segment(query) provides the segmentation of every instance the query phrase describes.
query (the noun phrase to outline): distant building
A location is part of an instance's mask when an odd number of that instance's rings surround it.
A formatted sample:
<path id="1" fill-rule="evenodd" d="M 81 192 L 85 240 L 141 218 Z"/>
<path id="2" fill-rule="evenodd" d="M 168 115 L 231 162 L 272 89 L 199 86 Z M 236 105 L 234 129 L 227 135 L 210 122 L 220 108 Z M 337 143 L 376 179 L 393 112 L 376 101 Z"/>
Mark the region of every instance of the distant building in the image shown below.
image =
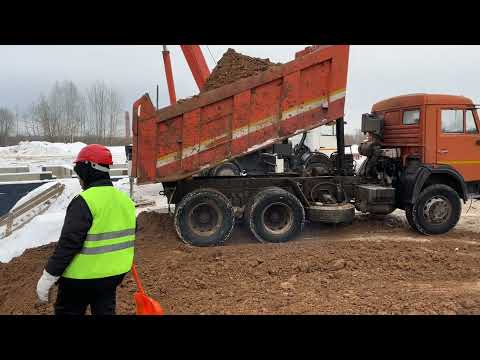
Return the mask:
<path id="1" fill-rule="evenodd" d="M 337 151 L 336 134 L 335 125 L 330 125 L 326 126 L 322 126 L 309 131 L 305 140 L 305 145 L 308 146 L 311 151 L 316 151 L 324 153 L 330 156 L 333 153 Z M 293 145 L 295 145 L 299 143 L 302 137 L 302 133 L 291 138 Z"/>
<path id="2" fill-rule="evenodd" d="M 311 151 L 317 151 L 325 154 L 329 156 L 333 153 L 337 151 L 336 133 L 336 129 L 335 125 L 327 126 L 322 126 L 309 131 L 305 140 L 305 145 L 309 147 Z M 365 157 L 359 154 L 358 149 L 358 144 L 354 144 L 346 147 L 345 152 L 347 154 L 353 154 L 353 158 L 359 166 L 363 161 Z M 301 141 L 302 133 L 290 139 L 294 145 L 298 144 Z"/>

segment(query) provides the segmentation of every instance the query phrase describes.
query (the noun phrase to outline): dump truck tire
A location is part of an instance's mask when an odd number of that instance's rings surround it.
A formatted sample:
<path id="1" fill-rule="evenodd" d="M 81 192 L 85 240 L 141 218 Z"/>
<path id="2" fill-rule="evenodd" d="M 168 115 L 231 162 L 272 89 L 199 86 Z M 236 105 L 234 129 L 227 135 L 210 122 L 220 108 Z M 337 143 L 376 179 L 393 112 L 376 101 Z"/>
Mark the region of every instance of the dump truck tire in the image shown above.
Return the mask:
<path id="1" fill-rule="evenodd" d="M 281 243 L 289 241 L 298 235 L 303 229 L 305 218 L 305 211 L 301 203 L 296 196 L 287 191 L 277 187 L 270 187 L 262 190 L 255 196 L 252 203 L 247 205 L 245 210 L 246 220 L 252 233 L 259 242 Z"/>
<path id="2" fill-rule="evenodd" d="M 335 224 L 342 223 L 352 224 L 355 214 L 355 209 L 354 205 L 350 204 L 342 204 L 340 205 L 313 205 L 307 209 L 307 219 L 312 222 L 331 223 Z"/>
<path id="3" fill-rule="evenodd" d="M 239 167 L 235 164 L 231 162 L 226 162 L 216 167 L 211 170 L 211 176 L 240 176 L 240 171 Z"/>
<path id="4" fill-rule="evenodd" d="M 460 198 L 456 191 L 447 185 L 439 184 L 432 185 L 424 189 L 420 194 L 415 204 L 406 208 L 406 213 L 407 221 L 414 230 L 425 235 L 436 235 L 446 233 L 456 226 L 460 218 L 462 208 Z"/>
<path id="5" fill-rule="evenodd" d="M 405 207 L 405 215 L 408 223 L 413 230 L 417 232 L 421 233 L 420 230 L 417 229 L 415 223 L 413 219 L 413 207 L 412 205 Z"/>
<path id="6" fill-rule="evenodd" d="M 176 207 L 174 219 L 174 223 L 176 231 L 181 240 L 186 243 L 195 246 L 215 246 L 224 244 L 231 236 L 235 223 L 235 219 L 234 210 L 230 201 L 227 197 L 218 191 L 213 189 L 198 189 L 186 195 Z"/>

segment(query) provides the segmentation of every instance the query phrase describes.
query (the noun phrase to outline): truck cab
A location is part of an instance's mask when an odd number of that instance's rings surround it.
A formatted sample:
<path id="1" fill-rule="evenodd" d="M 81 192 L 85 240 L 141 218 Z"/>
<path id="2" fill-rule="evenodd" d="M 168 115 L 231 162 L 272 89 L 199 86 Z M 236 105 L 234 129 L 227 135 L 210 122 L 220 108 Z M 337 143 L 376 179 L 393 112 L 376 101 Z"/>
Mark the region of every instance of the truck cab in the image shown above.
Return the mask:
<path id="1" fill-rule="evenodd" d="M 368 158 L 362 173 L 367 178 L 377 178 L 385 185 L 395 187 L 396 207 L 406 210 L 407 220 L 414 229 L 424 234 L 439 234 L 448 231 L 458 222 L 461 211 L 461 199 L 464 203 L 470 198 L 478 198 L 480 193 L 480 123 L 476 107 L 471 99 L 461 96 L 430 94 L 412 94 L 391 98 L 374 104 L 370 114 L 365 114 L 362 120 L 362 130 L 369 134 L 369 141 L 361 145 L 361 150 Z"/>
<path id="2" fill-rule="evenodd" d="M 476 108 L 471 100 L 462 96 L 420 94 L 414 94 L 392 98 L 375 104 L 372 108 L 372 112 L 384 118 L 383 138 L 381 142 L 382 148 L 395 147 L 401 149 L 403 164 L 410 156 L 418 156 L 421 162 L 435 167 L 442 166 L 448 166 L 454 170 L 467 182 L 480 182 L 480 145 L 479 120 Z"/>

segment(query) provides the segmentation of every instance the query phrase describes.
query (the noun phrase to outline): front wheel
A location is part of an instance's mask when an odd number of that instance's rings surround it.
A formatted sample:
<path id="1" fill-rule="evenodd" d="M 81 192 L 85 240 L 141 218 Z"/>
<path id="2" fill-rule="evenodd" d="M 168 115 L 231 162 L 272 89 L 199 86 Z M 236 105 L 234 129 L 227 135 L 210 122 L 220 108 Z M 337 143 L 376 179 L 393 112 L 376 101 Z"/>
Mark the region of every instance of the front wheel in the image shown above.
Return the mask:
<path id="1" fill-rule="evenodd" d="M 456 226 L 460 218 L 462 208 L 460 198 L 455 190 L 446 185 L 439 184 L 427 187 L 421 192 L 415 204 L 410 206 L 405 209 L 407 221 L 412 228 L 418 232 L 425 235 L 436 235 L 446 233 Z"/>

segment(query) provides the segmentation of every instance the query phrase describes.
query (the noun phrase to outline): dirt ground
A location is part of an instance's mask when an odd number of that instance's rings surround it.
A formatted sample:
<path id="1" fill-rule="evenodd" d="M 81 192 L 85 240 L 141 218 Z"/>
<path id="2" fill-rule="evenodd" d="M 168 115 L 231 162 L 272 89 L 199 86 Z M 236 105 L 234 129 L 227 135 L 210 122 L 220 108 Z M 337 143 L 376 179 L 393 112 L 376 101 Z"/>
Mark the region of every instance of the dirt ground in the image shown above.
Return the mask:
<path id="1" fill-rule="evenodd" d="M 139 230 L 136 248 L 136 263 L 148 294 L 158 300 L 169 314 L 480 314 L 480 231 L 478 227 L 480 205 L 475 203 L 466 215 L 469 203 L 464 208 L 464 214 L 458 226 L 448 234 L 435 237 L 420 236 L 409 229 L 402 212 L 398 211 L 385 217 L 358 215 L 353 225 L 335 227 L 309 223 L 300 238 L 285 244 L 259 244 L 241 224 L 224 247 L 196 248 L 181 244 L 177 238 L 168 215 L 146 212 L 139 215 Z M 52 314 L 53 305 L 35 306 L 35 287 L 43 267 L 55 244 L 29 250 L 7 264 L 0 264 L 0 314 Z M 118 290 L 118 314 L 134 314 L 133 296 L 135 286 L 130 273 Z"/>

